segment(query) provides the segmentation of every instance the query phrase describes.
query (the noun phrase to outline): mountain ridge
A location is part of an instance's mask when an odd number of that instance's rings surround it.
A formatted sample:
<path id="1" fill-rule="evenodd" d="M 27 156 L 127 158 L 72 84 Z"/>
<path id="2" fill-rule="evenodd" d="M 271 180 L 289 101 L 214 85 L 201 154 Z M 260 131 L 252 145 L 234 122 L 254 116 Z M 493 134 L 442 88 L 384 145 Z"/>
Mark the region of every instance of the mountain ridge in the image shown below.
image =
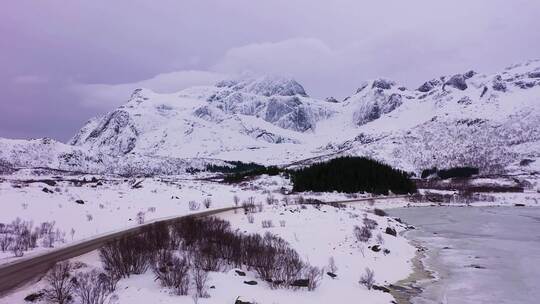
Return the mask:
<path id="1" fill-rule="evenodd" d="M 375 79 L 362 83 L 355 93 L 341 101 L 334 99 L 321 100 L 310 97 L 300 83 L 292 79 L 272 76 L 222 81 L 213 86 L 192 87 L 173 94 L 159 94 L 147 89 L 136 89 L 127 103 L 101 116 L 90 119 L 66 145 L 48 140 L 20 141 L 0 139 L 0 161 L 13 167 L 26 167 L 77 168 L 99 173 L 131 171 L 158 174 L 174 174 L 188 171 L 193 168 L 204 169 L 205 163 L 220 162 L 231 160 L 252 161 L 265 164 L 280 165 L 299 163 L 306 159 L 323 160 L 330 156 L 349 155 L 368 156 L 414 173 L 431 166 L 444 167 L 462 165 L 478 166 L 485 172 L 503 172 L 508 166 L 525 158 L 535 159 L 539 157 L 540 127 L 540 61 L 535 60 L 510 67 L 499 73 L 485 75 L 472 71 L 433 79 L 412 90 L 384 78 Z"/>

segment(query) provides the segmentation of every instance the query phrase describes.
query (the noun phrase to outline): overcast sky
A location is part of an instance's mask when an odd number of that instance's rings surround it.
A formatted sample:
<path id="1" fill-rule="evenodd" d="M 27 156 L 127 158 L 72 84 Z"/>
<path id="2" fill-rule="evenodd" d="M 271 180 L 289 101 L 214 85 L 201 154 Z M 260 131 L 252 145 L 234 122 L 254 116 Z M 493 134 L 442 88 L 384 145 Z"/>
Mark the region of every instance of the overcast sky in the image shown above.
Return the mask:
<path id="1" fill-rule="evenodd" d="M 0 137 L 21 138 L 50 137 L 65 141 L 90 117 L 104 113 L 124 103 L 134 88 L 145 87 L 161 92 L 173 92 L 192 85 L 211 84 L 224 77 L 244 73 L 292 76 L 302 84 L 310 95 L 323 98 L 329 96 L 343 97 L 355 90 L 363 80 L 378 77 L 387 77 L 414 88 L 430 78 L 474 69 L 484 73 L 496 72 L 510 64 L 540 57 L 540 0 L 391 0 L 371 1 L 349 0 L 316 1 L 312 0 L 153 0 L 4 0 L 0 13 Z"/>

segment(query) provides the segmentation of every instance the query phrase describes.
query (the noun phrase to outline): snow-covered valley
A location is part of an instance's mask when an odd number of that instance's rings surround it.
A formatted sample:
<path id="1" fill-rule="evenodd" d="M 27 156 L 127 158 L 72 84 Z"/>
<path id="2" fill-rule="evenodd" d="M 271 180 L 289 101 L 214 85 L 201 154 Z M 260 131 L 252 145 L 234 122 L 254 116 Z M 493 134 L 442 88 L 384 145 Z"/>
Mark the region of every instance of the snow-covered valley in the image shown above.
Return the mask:
<path id="1" fill-rule="evenodd" d="M 374 214 L 374 208 L 389 209 L 411 206 L 428 206 L 433 204 L 408 199 L 386 200 L 382 197 L 372 200 L 333 206 L 327 205 L 299 204 L 300 200 L 316 199 L 323 202 L 344 201 L 371 197 L 371 195 L 349 195 L 338 193 L 290 193 L 291 181 L 281 176 L 264 176 L 238 184 L 229 184 L 183 177 L 125 178 L 95 175 L 74 175 L 61 177 L 53 175 L 35 175 L 33 170 L 23 170 L 13 175 L 4 175 L 0 184 L 3 210 L 0 222 L 8 224 L 17 218 L 32 223 L 37 228 L 41 222 L 54 222 L 63 240 L 58 240 L 48 249 L 40 243 L 38 248 L 24 252 L 24 257 L 30 257 L 79 240 L 91 238 L 97 235 L 136 226 L 141 222 L 235 205 L 235 201 L 240 202 L 253 201 L 259 207 L 252 217 L 240 210 L 218 216 L 231 223 L 232 229 L 245 234 L 269 232 L 282 238 L 306 261 L 324 271 L 316 291 L 281 289 L 273 288 L 249 268 L 240 268 L 247 276 L 240 276 L 233 267 L 226 267 L 216 272 L 210 272 L 208 284 L 210 297 L 198 299 L 199 303 L 233 303 L 237 300 L 253 303 L 323 303 L 336 299 L 345 302 L 353 298 L 365 299 L 370 303 L 388 303 L 393 300 L 390 293 L 366 288 L 358 282 L 366 267 L 375 271 L 375 284 L 385 287 L 405 279 L 414 271 L 412 261 L 418 249 L 401 234 L 409 227 L 391 217 Z M 154 280 L 154 274 L 150 268 L 145 273 L 120 280 L 115 296 L 116 303 L 154 302 L 159 303 L 193 303 L 191 296 L 177 296 Z M 517 203 L 537 207 L 540 198 L 536 192 L 526 191 L 522 193 L 508 193 L 492 194 L 493 199 L 469 202 L 473 206 L 495 205 L 512 206 Z M 47 286 L 45 279 L 14 291 L 0 298 L 0 303 L 25 303 L 24 298 Z M 94 251 L 73 259 L 72 262 L 83 262 L 85 266 L 74 273 L 103 269 L 98 252 Z M 365 218 L 377 222 L 367 243 L 358 242 L 354 234 L 354 226 L 361 226 Z M 326 274 L 330 257 L 335 261 L 337 278 L 332 278 Z M 0 257 L 3 264 L 17 260 L 8 249 Z M 394 230 L 396 235 L 388 234 L 387 228 Z M 455 200 L 452 205 L 466 205 Z M 429 190 L 435 192 L 450 193 L 442 190 Z M 245 284 L 254 280 L 258 285 Z M 203 205 L 210 200 L 209 208 Z M 376 244 L 377 250 L 371 250 Z"/>
<path id="2" fill-rule="evenodd" d="M 430 80 L 417 89 L 408 89 L 388 79 L 376 79 L 361 84 L 356 92 L 343 100 L 311 98 L 299 83 L 292 79 L 269 77 L 228 80 L 210 86 L 189 88 L 173 94 L 159 94 L 146 89 L 137 89 L 125 104 L 102 116 L 90 119 L 67 144 L 46 138 L 29 140 L 0 139 L 0 265 L 39 255 L 76 242 L 137 226 L 147 222 L 221 208 L 253 204 L 249 212 L 241 209 L 217 216 L 229 223 L 236 236 L 270 233 L 284 241 L 302 260 L 302 270 L 296 279 L 305 279 L 307 268 L 314 271 L 318 287 L 310 292 L 305 288 L 277 288 L 250 265 L 225 266 L 208 272 L 207 297 L 193 298 L 193 285 L 182 295 L 158 282 L 159 270 L 153 260 L 145 271 L 119 280 L 118 286 L 110 296 L 114 303 L 306 303 L 350 302 L 356 298 L 371 303 L 390 303 L 399 290 L 393 288 L 413 273 L 420 249 L 402 235 L 412 227 L 384 214 L 383 209 L 424 206 L 539 206 L 540 141 L 540 61 L 530 61 L 491 75 L 469 72 Z M 211 168 L 233 168 L 237 160 L 294 169 L 335 158 L 340 156 L 365 156 L 403 170 L 407 179 L 416 176 L 419 193 L 402 197 L 378 197 L 368 193 L 336 193 L 294 192 L 291 178 L 285 170 L 274 176 L 262 175 L 231 183 L 223 181 L 223 172 L 214 172 Z M 447 168 L 461 166 L 478 167 L 479 173 L 474 178 L 456 179 L 419 178 L 423 170 L 434 167 Z M 106 270 L 99 252 L 93 251 L 70 260 L 78 267 L 72 274 Z M 26 303 L 25 297 L 47 286 L 46 278 L 0 297 L 0 303 Z M 177 255 L 192 256 L 172 245 L 167 250 Z M 29 242 L 18 244 L 22 234 Z M 334 202 L 368 199 L 344 204 Z M 372 270 L 375 280 L 366 280 Z M 38 296 L 33 302 L 46 302 Z"/>

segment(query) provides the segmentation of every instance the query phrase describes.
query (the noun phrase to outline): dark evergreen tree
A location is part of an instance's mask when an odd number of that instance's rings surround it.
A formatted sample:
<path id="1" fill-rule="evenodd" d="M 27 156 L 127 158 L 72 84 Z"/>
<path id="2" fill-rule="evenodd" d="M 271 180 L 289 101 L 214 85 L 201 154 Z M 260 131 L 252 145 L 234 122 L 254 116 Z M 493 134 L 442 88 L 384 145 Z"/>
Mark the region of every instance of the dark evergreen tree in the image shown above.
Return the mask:
<path id="1" fill-rule="evenodd" d="M 404 194 L 416 192 L 416 186 L 411 180 L 406 172 L 395 169 L 390 166 L 368 158 L 362 157 L 341 157 L 322 163 L 315 164 L 305 168 L 290 172 L 292 178 L 294 191 L 309 191 L 326 192 L 335 191 L 348 193 L 361 192 L 366 192 L 378 194 L 388 194 L 388 190 L 396 194 Z"/>

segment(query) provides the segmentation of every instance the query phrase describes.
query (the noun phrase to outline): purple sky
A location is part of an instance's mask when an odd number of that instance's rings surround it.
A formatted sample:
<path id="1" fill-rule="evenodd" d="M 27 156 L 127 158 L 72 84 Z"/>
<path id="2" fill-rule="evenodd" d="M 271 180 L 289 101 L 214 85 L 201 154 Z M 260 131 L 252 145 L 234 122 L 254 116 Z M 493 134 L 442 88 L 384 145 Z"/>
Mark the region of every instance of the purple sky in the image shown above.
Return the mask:
<path id="1" fill-rule="evenodd" d="M 5 0 L 0 11 L 0 137 L 20 138 L 51 137 L 64 141 L 70 138 L 88 118 L 108 111 L 125 102 L 134 88 L 145 87 L 161 92 L 174 92 L 191 85 L 210 84 L 221 78 L 247 72 L 255 74 L 279 74 L 296 78 L 315 97 L 343 97 L 355 90 L 363 80 L 378 77 L 388 77 L 413 88 L 431 78 L 473 69 L 486 73 L 495 72 L 510 64 L 540 57 L 540 0 L 455 0 L 451 1 L 411 0 L 360 1 L 356 0 L 315 1 L 311 0 L 91 0 Z"/>

